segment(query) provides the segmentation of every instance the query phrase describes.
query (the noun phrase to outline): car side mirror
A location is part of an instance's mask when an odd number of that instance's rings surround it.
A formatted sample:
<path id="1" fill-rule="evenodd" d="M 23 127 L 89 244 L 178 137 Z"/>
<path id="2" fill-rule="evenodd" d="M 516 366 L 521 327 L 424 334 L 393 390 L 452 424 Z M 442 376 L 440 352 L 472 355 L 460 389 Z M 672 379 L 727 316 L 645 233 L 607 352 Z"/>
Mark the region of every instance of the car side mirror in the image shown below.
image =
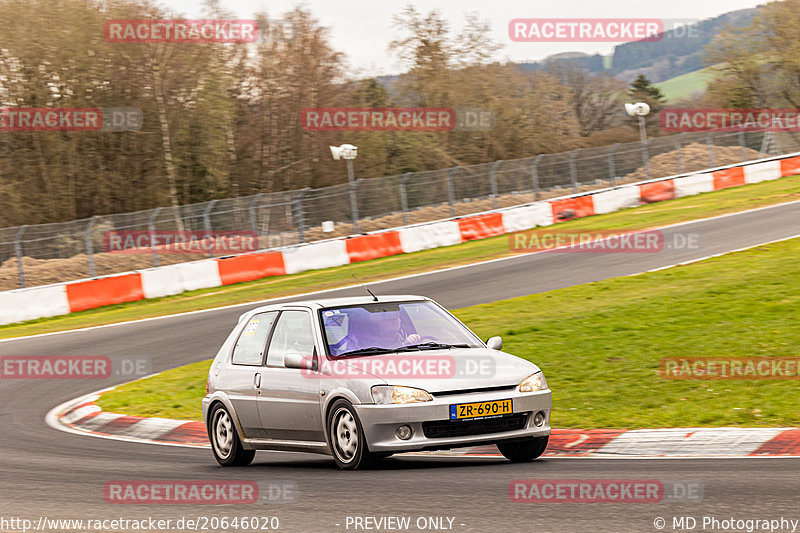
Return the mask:
<path id="1" fill-rule="evenodd" d="M 500 350 L 503 346 L 503 342 L 501 336 L 495 336 L 488 339 L 486 344 L 489 349 L 496 350 Z"/>
<path id="2" fill-rule="evenodd" d="M 315 370 L 314 358 L 309 356 L 304 356 L 297 352 L 287 352 L 284 356 L 284 366 L 287 368 L 306 370 Z"/>

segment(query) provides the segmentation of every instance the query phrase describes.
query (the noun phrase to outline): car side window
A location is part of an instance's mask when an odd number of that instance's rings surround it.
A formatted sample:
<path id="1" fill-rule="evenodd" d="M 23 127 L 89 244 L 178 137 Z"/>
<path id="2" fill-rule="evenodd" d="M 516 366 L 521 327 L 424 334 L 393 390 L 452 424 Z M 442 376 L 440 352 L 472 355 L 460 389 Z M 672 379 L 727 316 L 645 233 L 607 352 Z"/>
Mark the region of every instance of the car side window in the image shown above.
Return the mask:
<path id="1" fill-rule="evenodd" d="M 312 318 L 309 312 L 294 310 L 282 311 L 271 338 L 267 356 L 267 366 L 284 366 L 284 355 L 289 352 L 296 352 L 303 356 L 312 357 L 314 352 L 314 338 Z"/>
<path id="2" fill-rule="evenodd" d="M 277 311 L 258 314 L 251 317 L 239 337 L 233 350 L 232 361 L 235 364 L 246 365 L 262 365 L 268 336 L 277 315 Z"/>

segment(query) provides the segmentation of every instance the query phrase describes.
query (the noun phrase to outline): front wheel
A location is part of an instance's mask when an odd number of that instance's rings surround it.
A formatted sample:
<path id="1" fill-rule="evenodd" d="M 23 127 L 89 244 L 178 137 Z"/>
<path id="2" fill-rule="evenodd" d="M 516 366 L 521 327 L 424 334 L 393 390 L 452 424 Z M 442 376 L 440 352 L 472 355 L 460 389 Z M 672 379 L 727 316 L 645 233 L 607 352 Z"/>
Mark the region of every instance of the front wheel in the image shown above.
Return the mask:
<path id="1" fill-rule="evenodd" d="M 548 444 L 549 436 L 545 436 L 510 442 L 501 442 L 496 444 L 502 455 L 512 462 L 516 463 L 529 462 L 541 456 L 544 452 Z"/>
<path id="2" fill-rule="evenodd" d="M 337 400 L 332 407 L 328 419 L 328 431 L 329 443 L 333 457 L 339 468 L 345 470 L 354 470 L 368 466 L 373 462 L 374 456 L 369 452 L 361 423 L 352 405 L 345 400 Z"/>
<path id="3" fill-rule="evenodd" d="M 255 450 L 245 450 L 242 445 L 230 414 L 224 405 L 216 404 L 210 413 L 208 431 L 214 455 L 219 464 L 226 466 L 246 466 L 251 463 L 255 455 Z"/>

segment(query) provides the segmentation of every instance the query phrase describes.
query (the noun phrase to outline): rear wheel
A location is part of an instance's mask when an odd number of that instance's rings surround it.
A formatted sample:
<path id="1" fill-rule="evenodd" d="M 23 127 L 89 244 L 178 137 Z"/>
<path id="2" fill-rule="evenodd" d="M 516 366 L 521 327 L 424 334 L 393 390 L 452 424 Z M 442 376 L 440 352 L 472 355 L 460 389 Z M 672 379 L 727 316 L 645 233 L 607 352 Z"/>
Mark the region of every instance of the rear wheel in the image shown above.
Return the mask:
<path id="1" fill-rule="evenodd" d="M 544 452 L 548 444 L 549 436 L 543 436 L 524 440 L 509 442 L 501 442 L 496 444 L 502 455 L 512 462 L 517 463 L 531 461 L 541 456 Z"/>
<path id="2" fill-rule="evenodd" d="M 210 422 L 208 428 L 209 437 L 214 455 L 219 464 L 226 466 L 246 466 L 251 463 L 255 455 L 255 450 L 245 450 L 242 445 L 230 414 L 225 406 L 217 403 L 210 413 Z"/>
<path id="3" fill-rule="evenodd" d="M 375 457 L 369 452 L 361 423 L 352 405 L 345 400 L 337 400 L 331 408 L 328 418 L 328 433 L 330 449 L 339 468 L 345 470 L 353 470 L 366 467 L 372 463 Z"/>

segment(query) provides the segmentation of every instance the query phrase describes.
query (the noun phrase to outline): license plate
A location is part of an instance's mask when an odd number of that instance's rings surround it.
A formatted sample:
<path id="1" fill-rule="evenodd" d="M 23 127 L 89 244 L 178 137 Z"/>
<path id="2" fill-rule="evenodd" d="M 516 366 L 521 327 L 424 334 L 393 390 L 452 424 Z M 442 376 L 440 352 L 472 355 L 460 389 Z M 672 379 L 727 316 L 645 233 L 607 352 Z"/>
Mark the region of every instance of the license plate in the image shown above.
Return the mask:
<path id="1" fill-rule="evenodd" d="M 503 400 L 458 404 L 454 404 L 450 406 L 450 420 L 481 418 L 504 415 L 513 413 L 511 398 Z"/>

